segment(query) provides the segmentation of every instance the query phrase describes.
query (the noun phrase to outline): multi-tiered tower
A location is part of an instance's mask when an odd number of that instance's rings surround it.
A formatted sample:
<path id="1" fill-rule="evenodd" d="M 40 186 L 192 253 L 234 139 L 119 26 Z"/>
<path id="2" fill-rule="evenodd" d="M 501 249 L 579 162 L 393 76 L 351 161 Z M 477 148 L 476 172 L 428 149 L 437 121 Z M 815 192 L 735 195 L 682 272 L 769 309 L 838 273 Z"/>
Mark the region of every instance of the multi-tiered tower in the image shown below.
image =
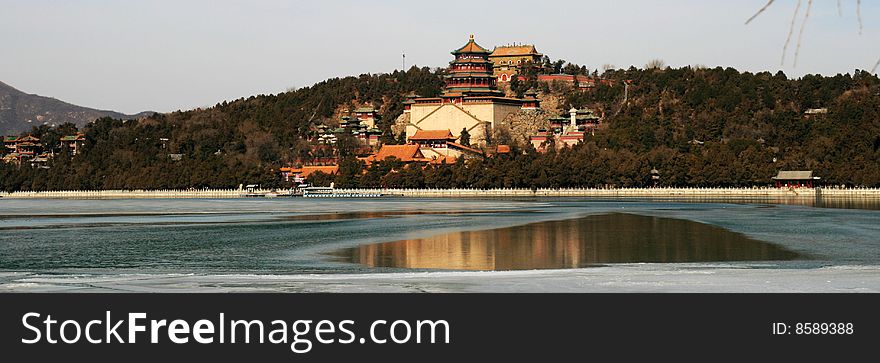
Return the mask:
<path id="1" fill-rule="evenodd" d="M 461 103 L 464 97 L 481 96 L 503 96 L 503 92 L 496 89 L 496 78 L 493 74 L 492 65 L 488 58 L 491 52 L 477 44 L 471 34 L 469 41 L 462 47 L 450 53 L 456 57 L 450 64 L 449 73 L 446 77 L 446 87 L 441 96 L 449 101 Z"/>
<path id="2" fill-rule="evenodd" d="M 448 73 L 445 77 L 446 84 L 439 97 L 408 99 L 405 103 L 409 116 L 406 132 L 408 139 L 415 135 L 417 131 L 442 131 L 447 130 L 458 139 L 463 130 L 467 130 L 472 144 L 483 145 L 490 143 L 492 131 L 495 124 L 499 123 L 510 114 L 527 110 L 536 110 L 540 101 L 533 97 L 525 99 L 506 97 L 496 86 L 497 79 L 493 74 L 493 64 L 489 59 L 490 51 L 478 45 L 471 34 L 467 44 L 451 52 L 455 57 L 448 68 Z"/>

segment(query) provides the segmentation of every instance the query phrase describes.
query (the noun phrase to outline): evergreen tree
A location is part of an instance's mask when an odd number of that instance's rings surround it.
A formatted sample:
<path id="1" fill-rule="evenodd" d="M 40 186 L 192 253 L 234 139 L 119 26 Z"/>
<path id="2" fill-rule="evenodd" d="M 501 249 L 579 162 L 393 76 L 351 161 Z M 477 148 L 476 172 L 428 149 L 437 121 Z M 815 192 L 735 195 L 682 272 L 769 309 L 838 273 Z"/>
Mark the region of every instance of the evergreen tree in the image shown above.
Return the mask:
<path id="1" fill-rule="evenodd" d="M 407 143 L 407 136 L 405 131 L 401 131 L 401 132 L 398 136 L 396 142 L 396 144 L 401 145 L 403 145 Z"/>
<path id="2" fill-rule="evenodd" d="M 470 135 L 467 129 L 463 128 L 460 134 L 459 141 L 460 144 L 466 146 L 470 146 Z"/>

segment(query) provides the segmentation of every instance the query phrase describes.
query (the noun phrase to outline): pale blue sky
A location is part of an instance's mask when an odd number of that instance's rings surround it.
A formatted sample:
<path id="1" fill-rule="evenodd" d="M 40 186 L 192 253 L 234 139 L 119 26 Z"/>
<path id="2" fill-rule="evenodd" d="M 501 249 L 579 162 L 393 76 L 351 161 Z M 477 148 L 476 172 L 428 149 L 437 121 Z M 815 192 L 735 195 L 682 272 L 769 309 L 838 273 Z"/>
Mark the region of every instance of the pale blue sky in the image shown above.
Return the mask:
<path id="1" fill-rule="evenodd" d="M 167 111 L 193 108 L 256 94 L 278 93 L 292 87 L 303 87 L 331 77 L 373 72 L 389 72 L 401 67 L 401 53 L 405 52 L 408 66 L 414 64 L 434 67 L 445 66 L 450 59 L 449 51 L 462 45 L 472 33 L 480 44 L 487 48 L 511 42 L 534 43 L 540 52 L 596 69 L 607 63 L 620 67 L 641 66 L 656 57 L 675 67 L 692 64 L 731 66 L 744 71 L 782 70 L 797 77 L 806 73 L 836 74 L 871 68 L 880 56 L 880 5 L 878 1 L 862 0 L 863 34 L 859 37 L 854 0 L 843 0 L 843 17 L 838 17 L 836 0 L 816 0 L 806 30 L 797 68 L 792 67 L 794 44 L 786 66 L 780 67 L 780 57 L 796 0 L 779 0 L 750 26 L 743 24 L 766 0 L 646 1 L 626 0 L 386 1 L 180 0 L 126 1 L 0 0 L 0 80 L 24 91 L 57 98 L 80 105 L 132 113 L 144 110 Z"/>

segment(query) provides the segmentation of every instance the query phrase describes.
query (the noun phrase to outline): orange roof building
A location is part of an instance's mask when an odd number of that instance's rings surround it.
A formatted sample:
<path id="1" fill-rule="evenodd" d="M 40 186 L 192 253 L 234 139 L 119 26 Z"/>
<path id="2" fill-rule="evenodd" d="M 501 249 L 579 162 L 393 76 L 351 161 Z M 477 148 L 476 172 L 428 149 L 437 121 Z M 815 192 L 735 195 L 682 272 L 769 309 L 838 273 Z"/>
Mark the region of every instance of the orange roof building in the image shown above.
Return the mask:
<path id="1" fill-rule="evenodd" d="M 428 162 L 429 160 L 422 153 L 418 144 L 410 144 L 406 145 L 383 145 L 377 153 L 365 159 L 369 163 L 378 162 L 393 157 L 399 160 L 407 163 L 412 162 Z"/>
<path id="2" fill-rule="evenodd" d="M 448 130 L 417 130 L 414 135 L 409 138 L 409 143 L 418 145 L 422 148 L 428 148 L 432 149 L 437 148 L 446 148 L 447 143 L 455 141 L 456 137 Z"/>
<path id="3" fill-rule="evenodd" d="M 338 165 L 327 165 L 323 166 L 304 166 L 300 168 L 287 167 L 283 167 L 279 169 L 284 180 L 290 182 L 302 183 L 311 175 L 317 172 L 321 172 L 332 175 L 337 174 L 339 169 Z"/>
<path id="4" fill-rule="evenodd" d="M 413 141 L 438 140 L 444 140 L 453 141 L 457 138 L 451 133 L 451 131 L 447 129 L 445 130 L 417 130 L 414 135 L 408 138 Z"/>
<path id="5" fill-rule="evenodd" d="M 301 169 L 303 179 L 304 178 L 308 178 L 312 174 L 318 172 L 322 172 L 326 174 L 337 174 L 339 169 L 339 165 L 329 165 L 327 166 L 303 166 Z"/>

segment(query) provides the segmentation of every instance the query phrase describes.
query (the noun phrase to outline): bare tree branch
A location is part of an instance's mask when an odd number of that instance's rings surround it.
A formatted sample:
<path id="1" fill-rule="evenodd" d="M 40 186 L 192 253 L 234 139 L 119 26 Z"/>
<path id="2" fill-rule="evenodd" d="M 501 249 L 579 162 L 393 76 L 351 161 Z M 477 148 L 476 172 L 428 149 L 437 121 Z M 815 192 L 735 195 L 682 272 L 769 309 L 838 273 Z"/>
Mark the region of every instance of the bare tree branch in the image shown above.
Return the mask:
<path id="1" fill-rule="evenodd" d="M 863 27 L 862 19 L 861 14 L 860 7 L 861 9 L 861 0 L 857 0 L 857 14 L 859 29 L 859 35 L 862 35 Z"/>
<path id="2" fill-rule="evenodd" d="M 794 58 L 793 67 L 796 67 L 798 60 L 804 32 L 811 13 L 813 0 L 808 0 L 806 9 L 799 30 Z M 787 37 L 782 50 L 781 63 L 784 67 L 788 46 L 790 45 L 794 32 L 795 27 L 803 0 L 798 0 L 796 7 L 791 20 Z M 746 20 L 745 24 L 748 24 L 760 15 L 776 1 L 774 0 L 768 0 L 756 13 Z M 858 20 L 859 34 L 861 36 L 863 32 L 863 25 L 861 13 L 861 0 L 856 0 L 856 12 Z M 838 16 L 842 16 L 842 2 L 837 0 L 837 4 Z M 872 68 L 872 74 L 880 67 L 880 60 Z"/>
<path id="3" fill-rule="evenodd" d="M 748 24 L 766 10 L 769 6 L 773 4 L 775 0 L 768 0 L 768 2 L 761 8 L 751 17 L 745 22 L 746 26 Z"/>
<path id="4" fill-rule="evenodd" d="M 801 47 L 801 42 L 806 25 L 809 18 L 811 8 L 813 0 L 808 0 L 807 8 L 801 26 L 798 37 L 796 50 L 795 53 L 795 57 L 793 63 L 793 67 L 796 67 L 799 55 L 799 51 Z"/>
<path id="5" fill-rule="evenodd" d="M 802 0 L 798 0 L 792 19 L 790 23 L 790 28 L 783 48 L 781 60 L 781 65 L 784 66 L 786 53 L 791 40 L 799 11 L 802 4 Z"/>

